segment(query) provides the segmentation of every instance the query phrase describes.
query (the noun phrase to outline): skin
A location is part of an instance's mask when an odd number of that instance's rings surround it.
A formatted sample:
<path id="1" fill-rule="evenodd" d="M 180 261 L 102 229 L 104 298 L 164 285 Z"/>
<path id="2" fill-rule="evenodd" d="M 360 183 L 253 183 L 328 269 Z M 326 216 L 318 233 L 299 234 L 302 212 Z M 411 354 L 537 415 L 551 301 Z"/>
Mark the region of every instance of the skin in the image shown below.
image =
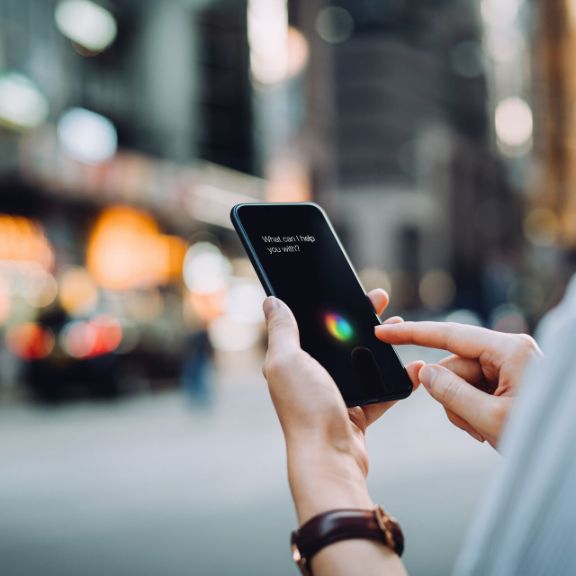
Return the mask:
<path id="1" fill-rule="evenodd" d="M 483 328 L 452 323 L 426 322 L 407 322 L 398 324 L 378 326 L 375 332 L 378 339 L 391 344 L 410 344 L 446 350 L 452 353 L 437 364 L 428 365 L 420 370 L 418 377 L 433 398 L 442 404 L 451 422 L 481 442 L 486 440 L 496 448 L 518 389 L 526 365 L 533 359 L 543 355 L 536 343 L 529 335 L 500 333 Z"/>
<path id="2" fill-rule="evenodd" d="M 365 440 L 366 427 L 385 413 L 395 402 L 348 409 L 333 380 L 325 369 L 300 347 L 297 324 L 289 308 L 277 298 L 269 297 L 264 304 L 268 335 L 268 348 L 263 368 L 273 403 L 281 424 L 286 443 L 289 481 L 300 525 L 319 513 L 338 508 L 374 508 L 366 486 L 369 463 Z M 496 447 L 524 368 L 530 359 L 541 354 L 535 342 L 527 336 L 501 334 L 480 328 L 447 323 L 425 322 L 413 323 L 394 316 L 375 329 L 377 338 L 392 344 L 412 344 L 444 349 L 453 353 L 438 364 L 412 363 L 406 367 L 415 388 L 421 381 L 432 397 L 443 405 L 451 421 L 481 441 L 487 440 Z M 312 564 L 315 576 L 406 574 L 402 561 L 383 545 L 365 540 L 349 540 L 326 547 L 314 557 Z M 379 315 L 386 309 L 389 300 L 385 290 L 374 290 L 368 295 Z"/>

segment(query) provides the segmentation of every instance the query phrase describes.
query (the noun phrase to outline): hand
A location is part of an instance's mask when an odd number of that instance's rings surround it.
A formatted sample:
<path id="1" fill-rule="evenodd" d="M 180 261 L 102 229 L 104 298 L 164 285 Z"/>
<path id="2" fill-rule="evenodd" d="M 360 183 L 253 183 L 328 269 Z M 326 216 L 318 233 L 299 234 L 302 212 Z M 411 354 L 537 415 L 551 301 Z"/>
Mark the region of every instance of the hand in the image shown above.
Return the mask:
<path id="1" fill-rule="evenodd" d="M 339 507 L 367 508 L 372 506 L 365 484 L 365 477 L 368 471 L 368 459 L 364 437 L 366 427 L 392 406 L 394 402 L 348 409 L 334 381 L 325 369 L 300 347 L 297 324 L 289 308 L 277 298 L 268 298 L 264 304 L 268 333 L 268 347 L 263 370 L 269 385 L 269 390 L 283 430 L 287 445 L 289 480 L 301 523 L 323 511 Z M 368 294 L 376 312 L 381 313 L 388 305 L 388 295 L 381 289 Z M 417 381 L 417 374 L 423 363 L 410 365 L 410 376 L 413 381 Z M 393 317 L 390 322 L 399 321 Z"/>
<path id="2" fill-rule="evenodd" d="M 419 371 L 417 378 L 434 398 L 443 405 L 451 422 L 458 427 L 466 431 L 479 441 L 487 440 L 493 447 L 497 446 L 525 368 L 532 359 L 542 355 L 537 343 L 529 336 L 496 332 L 483 328 L 452 323 L 424 322 L 406 322 L 379 326 L 375 329 L 378 339 L 391 344 L 411 344 L 447 350 L 454 353 L 438 363 L 425 366 Z"/>

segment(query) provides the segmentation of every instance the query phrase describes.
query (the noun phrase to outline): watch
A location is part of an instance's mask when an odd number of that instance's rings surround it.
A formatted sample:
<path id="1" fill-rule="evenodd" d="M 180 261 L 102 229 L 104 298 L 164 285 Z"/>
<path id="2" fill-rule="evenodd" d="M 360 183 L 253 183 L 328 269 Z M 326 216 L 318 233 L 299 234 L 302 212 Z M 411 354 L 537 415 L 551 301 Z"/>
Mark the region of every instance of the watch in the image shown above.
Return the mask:
<path id="1" fill-rule="evenodd" d="M 372 510 L 346 509 L 338 509 L 319 514 L 308 521 L 291 535 L 292 557 L 304 576 L 312 576 L 311 561 L 315 554 L 328 545 L 344 540 L 353 539 L 366 539 L 375 540 L 382 543 L 400 556 L 404 549 L 404 538 L 403 533 L 397 521 L 379 506 Z"/>

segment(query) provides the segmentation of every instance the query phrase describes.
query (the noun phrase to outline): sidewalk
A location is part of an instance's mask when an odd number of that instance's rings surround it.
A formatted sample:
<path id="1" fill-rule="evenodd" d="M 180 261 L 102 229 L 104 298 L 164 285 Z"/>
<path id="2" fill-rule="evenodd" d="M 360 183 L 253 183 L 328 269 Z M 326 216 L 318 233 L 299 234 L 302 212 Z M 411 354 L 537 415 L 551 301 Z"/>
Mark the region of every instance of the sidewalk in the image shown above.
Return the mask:
<path id="1" fill-rule="evenodd" d="M 210 411 L 191 410 L 177 392 L 111 404 L 74 406 L 50 411 L 26 408 L 2 410 L 0 416 L 0 572 L 5 576 L 100 576 L 107 574 L 126 576 L 286 576 L 295 574 L 288 550 L 289 533 L 295 522 L 286 481 L 283 440 L 258 366 L 239 375 L 232 370 L 220 372 L 216 402 Z M 374 498 L 401 519 L 407 538 L 406 562 L 412 576 L 447 576 L 471 513 L 497 456 L 454 428 L 422 389 L 393 409 L 370 432 L 371 469 L 370 484 Z"/>

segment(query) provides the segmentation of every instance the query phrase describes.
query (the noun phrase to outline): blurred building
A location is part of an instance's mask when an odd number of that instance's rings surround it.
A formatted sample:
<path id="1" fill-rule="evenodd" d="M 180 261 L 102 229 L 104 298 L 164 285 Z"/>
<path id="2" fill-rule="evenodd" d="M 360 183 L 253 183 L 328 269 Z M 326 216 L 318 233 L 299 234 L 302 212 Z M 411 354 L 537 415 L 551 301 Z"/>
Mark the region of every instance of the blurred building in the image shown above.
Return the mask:
<path id="1" fill-rule="evenodd" d="M 84 322 L 69 341 L 90 336 L 91 352 L 106 350 L 91 336 L 115 333 L 100 317 L 118 319 L 127 343 L 130 330 L 146 345 L 141 357 L 134 346 L 125 358 L 151 357 L 153 349 L 184 354 L 188 332 L 209 329 L 213 340 L 224 351 L 258 343 L 260 292 L 229 222 L 229 208 L 239 201 L 319 201 L 329 212 L 367 287 L 391 287 L 394 307 L 415 314 L 444 314 L 454 308 L 470 308 L 492 324 L 492 311 L 520 305 L 536 319 L 546 307 L 544 276 L 558 264 L 549 237 L 571 239 L 570 135 L 569 106 L 556 106 L 556 95 L 570 102 L 572 87 L 568 68 L 572 30 L 566 11 L 541 5 L 537 67 L 545 87 L 532 98 L 531 56 L 536 4 L 525 0 L 462 2 L 454 0 L 380 2 L 376 0 L 188 0 L 179 1 L 1 0 L 0 5 L 0 240 L 8 247 L 0 257 L 0 323 L 6 354 L 52 359 L 67 338 L 58 332 Z M 530 185 L 534 123 L 546 136 L 536 151 L 541 184 Z M 540 257 L 536 266 L 521 257 L 525 237 Z M 533 119 L 533 108 L 547 111 Z"/>
<path id="2" fill-rule="evenodd" d="M 576 269 L 574 254 L 576 253 L 576 180 L 574 142 L 576 135 L 573 103 L 576 96 L 576 83 L 572 68 L 572 58 L 576 44 L 576 8 L 574 2 L 565 1 L 554 3 L 536 2 L 534 7 L 537 24 L 534 28 L 535 54 L 533 70 L 534 80 L 535 125 L 536 137 L 534 177 L 530 187 L 532 194 L 524 222 L 524 233 L 532 248 L 531 253 L 535 263 L 534 274 L 552 296 L 547 301 L 548 306 L 561 296 L 559 288 Z"/>
<path id="3" fill-rule="evenodd" d="M 559 243 L 573 248 L 576 244 L 576 208 L 574 154 L 572 143 L 575 137 L 572 102 L 576 96 L 576 86 L 571 64 L 576 38 L 576 15 L 574 3 L 566 1 L 551 4 L 544 2 L 538 3 L 538 56 L 536 60 L 535 72 L 538 85 L 536 96 L 539 106 L 538 127 L 540 131 L 538 148 L 541 172 L 540 185 L 537 192 L 537 201 L 540 207 L 549 212 L 540 212 L 540 243 Z M 545 215 L 550 216 L 545 222 Z"/>
<path id="4" fill-rule="evenodd" d="M 29 119 L 12 121 L 9 110 L 3 124 L 13 128 L 31 128 L 45 120 L 58 127 L 58 145 L 67 155 L 90 164 L 98 164 L 113 156 L 116 149 L 133 151 L 182 165 L 201 159 L 252 174 L 255 163 L 253 151 L 245 3 L 220 1 L 145 3 L 127 0 L 115 3 L 102 22 L 91 11 L 92 2 L 42 2 L 27 0 L 0 3 L 2 32 L 4 84 L 13 79 L 32 82 L 45 116 L 38 122 L 33 115 L 39 110 L 12 110 L 12 114 L 32 115 Z M 3 156 L 4 172 L 18 163 L 20 134 L 5 132 L 2 145 L 14 152 Z M 101 149 L 79 149 L 75 129 L 93 129 L 85 140 L 96 140 Z M 100 116 L 87 118 L 78 114 L 78 107 Z M 108 134 L 101 117 L 113 124 Z M 98 40 L 104 42 L 103 46 L 89 47 Z M 90 26 L 85 39 L 83 35 L 88 21 Z M 70 109 L 76 114 L 69 118 Z"/>
<path id="5" fill-rule="evenodd" d="M 12 373 L 12 381 L 26 380 L 39 396 L 48 399 L 89 392 L 104 396 L 145 386 L 150 377 L 172 383 L 178 379 L 179 362 L 190 330 L 206 329 L 206 323 L 224 312 L 224 298 L 234 288 L 227 282 L 225 293 L 210 295 L 194 281 L 186 282 L 189 245 L 201 240 L 220 267 L 230 265 L 220 251 L 229 251 L 233 238 L 228 212 L 235 203 L 263 198 L 263 181 L 250 175 L 258 171 L 252 110 L 246 1 L 130 2 L 98 3 L 87 0 L 0 1 L 0 206 L 0 239 L 7 248 L 0 255 L 0 325 L 6 353 L 20 360 L 20 373 Z M 225 267 L 214 273 L 234 275 Z M 24 249 L 8 248 L 19 242 Z"/>
<path id="6" fill-rule="evenodd" d="M 489 79 L 491 63 L 485 52 L 480 5 L 447 0 L 432 3 L 358 1 L 300 2 L 307 34 L 311 42 L 309 128 L 316 196 L 334 210 L 357 265 L 377 266 L 389 272 L 398 288 L 393 299 L 402 307 L 420 307 L 419 285 L 429 272 L 436 275 L 438 291 L 447 293 L 431 306 L 461 305 L 485 312 L 483 283 L 486 266 L 493 257 L 518 251 L 519 203 L 496 149 L 493 127 Z"/>

